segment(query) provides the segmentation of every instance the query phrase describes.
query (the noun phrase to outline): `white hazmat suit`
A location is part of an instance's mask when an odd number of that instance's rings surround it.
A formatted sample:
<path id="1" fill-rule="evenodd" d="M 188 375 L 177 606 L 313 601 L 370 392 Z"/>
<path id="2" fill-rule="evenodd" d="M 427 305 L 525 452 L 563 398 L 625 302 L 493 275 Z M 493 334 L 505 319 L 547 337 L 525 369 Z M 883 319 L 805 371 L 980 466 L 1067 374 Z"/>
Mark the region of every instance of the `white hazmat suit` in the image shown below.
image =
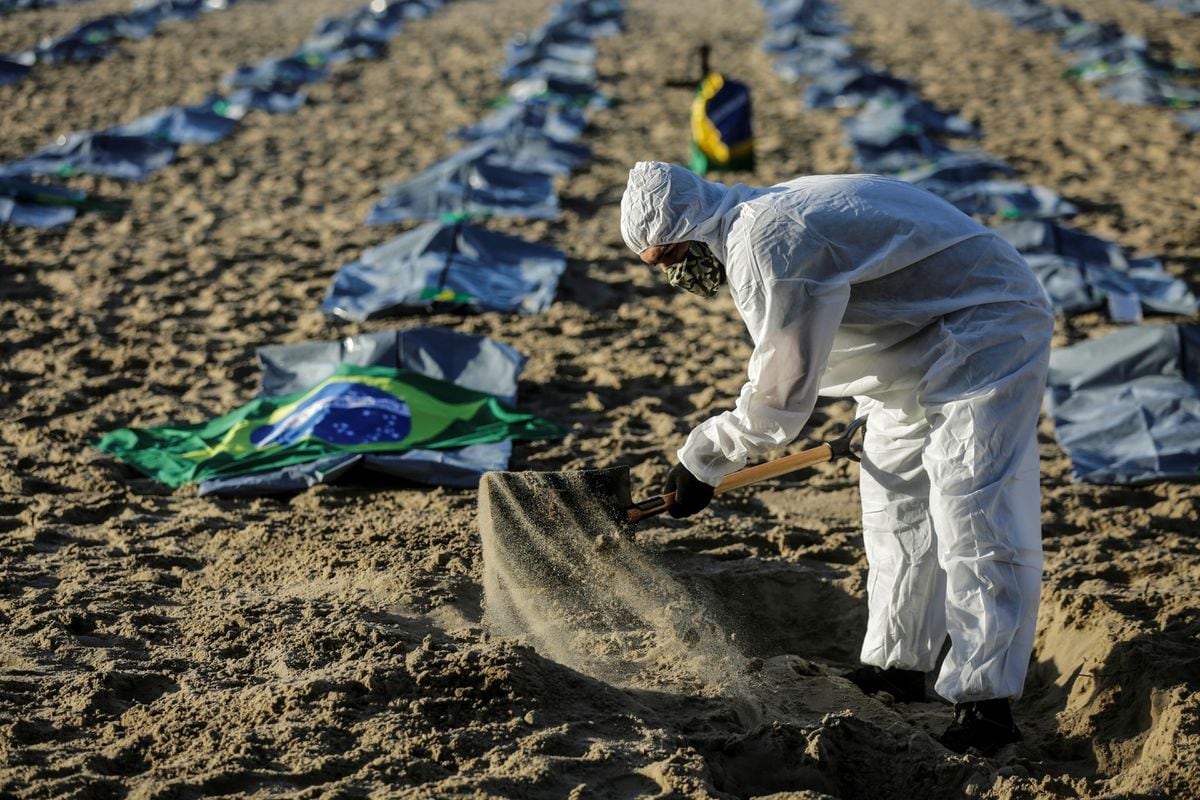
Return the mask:
<path id="1" fill-rule="evenodd" d="M 621 210 L 622 236 L 633 251 L 685 241 L 703 241 L 725 266 L 730 291 L 755 345 L 737 407 L 699 424 L 678 454 L 681 462 L 698 479 L 715 486 L 724 476 L 799 436 L 819 395 L 855 398 L 868 420 L 861 474 L 864 540 L 870 568 L 868 591 L 869 617 L 862 662 L 884 668 L 931 671 L 948 634 L 951 644 L 934 689 L 953 703 L 1020 696 L 1033 643 L 1042 568 L 1039 471 L 1035 432 L 1045 380 L 1053 320 L 1050 306 L 1032 271 L 1010 245 L 933 194 L 897 180 L 871 175 L 808 176 L 767 188 L 714 184 L 674 165 L 642 161 L 631 171 Z"/>

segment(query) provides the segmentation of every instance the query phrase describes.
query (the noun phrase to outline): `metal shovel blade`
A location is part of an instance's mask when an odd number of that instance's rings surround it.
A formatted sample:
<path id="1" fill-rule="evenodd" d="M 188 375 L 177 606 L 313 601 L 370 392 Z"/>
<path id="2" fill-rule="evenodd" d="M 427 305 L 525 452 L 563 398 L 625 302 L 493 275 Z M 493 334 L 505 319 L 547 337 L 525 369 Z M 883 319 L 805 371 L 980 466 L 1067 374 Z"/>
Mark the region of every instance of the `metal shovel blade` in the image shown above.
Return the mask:
<path id="1" fill-rule="evenodd" d="M 613 595 L 630 559 L 642 558 L 635 545 L 626 538 L 628 524 L 620 510 L 630 504 L 629 472 L 627 467 L 579 472 L 488 472 L 480 482 L 478 523 L 483 556 L 484 624 L 495 635 L 527 641 L 543 654 L 588 673 L 608 675 L 615 664 L 596 662 L 597 642 L 629 624 Z"/>
<path id="2" fill-rule="evenodd" d="M 484 624 L 493 635 L 527 642 L 543 655 L 592 676 L 621 685 L 637 685 L 645 676 L 665 672 L 703 683 L 741 663 L 724 630 L 712 621 L 712 613 L 632 538 L 625 511 L 631 504 L 628 468 L 617 468 L 580 472 L 494 472 L 485 474 L 479 489 L 479 523 L 483 560 Z"/>
<path id="3" fill-rule="evenodd" d="M 571 551 L 582 542 L 595 546 L 627 531 L 624 509 L 632 504 L 629 470 L 627 467 L 561 472 L 487 472 L 480 482 L 478 523 L 486 560 L 490 552 L 499 563 L 520 563 L 544 580 L 569 580 L 580 564 L 579 556 Z"/>

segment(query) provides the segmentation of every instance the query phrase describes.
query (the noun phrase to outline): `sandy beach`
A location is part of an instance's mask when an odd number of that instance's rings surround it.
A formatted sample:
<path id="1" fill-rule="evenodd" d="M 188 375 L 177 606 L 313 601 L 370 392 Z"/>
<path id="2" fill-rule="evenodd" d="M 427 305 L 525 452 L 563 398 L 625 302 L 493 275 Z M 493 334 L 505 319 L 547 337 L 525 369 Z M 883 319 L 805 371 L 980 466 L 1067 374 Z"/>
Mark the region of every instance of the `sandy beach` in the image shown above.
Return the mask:
<path id="1" fill-rule="evenodd" d="M 1046 564 L 1038 633 L 1024 696 L 1013 708 L 1025 739 L 991 759 L 951 754 L 932 739 L 953 717 L 945 701 L 900 705 L 865 696 L 838 675 L 856 665 L 866 621 L 866 575 L 854 464 L 825 465 L 721 498 L 695 519 L 646 522 L 623 548 L 624 568 L 656 579 L 639 602 L 705 617 L 713 627 L 648 648 L 637 670 L 604 671 L 575 645 L 554 654 L 517 630 L 489 626 L 475 490 L 417 487 L 367 473 L 291 495 L 246 499 L 199 497 L 194 486 L 170 490 L 91 446 L 106 430 L 210 419 L 250 400 L 259 381 L 255 347 L 433 324 L 492 337 L 528 355 L 518 406 L 567 427 L 564 440 L 516 444 L 513 470 L 561 470 L 629 466 L 637 497 L 655 492 L 692 426 L 731 406 L 743 381 L 751 342 L 728 293 L 707 302 L 673 289 L 628 253 L 619 233 L 619 199 L 635 160 L 687 161 L 690 92 L 662 82 L 692 75 L 695 43 L 713 44 L 713 66 L 752 85 L 758 167 L 727 179 L 763 186 L 802 174 L 853 171 L 837 111 L 804 111 L 800 86 L 782 81 L 759 46 L 765 20 L 756 0 L 627 0 L 626 33 L 598 41 L 601 87 L 618 101 L 595 115 L 583 139 L 595 157 L 575 175 L 555 179 L 564 213 L 555 221 L 489 220 L 487 227 L 561 248 L 570 258 L 554 305 L 542 314 L 417 315 L 352 324 L 325 317 L 319 303 L 337 267 L 411 226 L 363 224 L 382 184 L 412 175 L 460 147 L 445 134 L 481 118 L 506 88 L 498 73 L 506 41 L 547 18 L 548 0 L 455 0 L 429 18 L 408 22 L 385 59 L 341 65 L 294 115 L 252 114 L 222 143 L 182 146 L 177 162 L 136 185 L 85 176 L 76 185 L 132 203 L 119 222 L 87 214 L 62 230 L 0 229 L 0 798 L 374 797 L 621 798 L 1200 798 L 1200 487 L 1182 482 L 1119 487 L 1076 484 L 1047 419 L 1039 427 Z M 962 0 L 839 0 L 857 48 L 984 130 L 980 146 L 1083 209 L 1072 224 L 1150 256 L 1200 291 L 1200 143 L 1161 109 L 1120 105 L 1067 76 L 1052 37 L 1023 30 Z M 200 101 L 233 66 L 297 47 L 320 17 L 354 9 L 362 0 L 256 0 L 185 23 L 171 23 L 101 62 L 40 67 L 28 80 L 0 88 L 0 161 L 28 154 L 66 132 L 117 124 L 169 103 Z M 1200 64 L 1200 20 L 1134 0 L 1089 0 L 1085 9 Z M 20 48 L 123 3 L 102 1 L 0 17 L 0 50 Z M 853 403 L 822 400 L 803 441 L 829 439 L 854 417 Z M 1116 329 L 1102 313 L 1085 313 L 1056 328 L 1056 347 Z M 588 570 L 582 590 L 601 599 L 626 573 Z"/>

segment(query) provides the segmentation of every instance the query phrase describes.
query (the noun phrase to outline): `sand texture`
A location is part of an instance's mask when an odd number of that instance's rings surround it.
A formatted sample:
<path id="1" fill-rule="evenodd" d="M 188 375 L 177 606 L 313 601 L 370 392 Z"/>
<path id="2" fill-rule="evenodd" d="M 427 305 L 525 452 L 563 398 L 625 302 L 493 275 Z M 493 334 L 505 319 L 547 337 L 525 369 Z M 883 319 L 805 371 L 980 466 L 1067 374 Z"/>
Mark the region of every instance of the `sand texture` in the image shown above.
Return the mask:
<path id="1" fill-rule="evenodd" d="M 549 0 L 456 0 L 430 19 L 409 23 L 385 60 L 340 66 L 296 115 L 252 115 L 223 143 L 182 147 L 178 162 L 137 185 L 85 177 L 78 185 L 132 201 L 119 223 L 85 215 L 61 232 L 0 228 L 0 798 L 481 797 L 1073 798 L 1200 797 L 1200 489 L 1180 483 L 1125 488 L 1075 485 L 1047 421 L 1040 428 L 1047 565 L 1034 661 L 1016 716 L 1026 738 L 992 760 L 950 754 L 931 740 L 952 718 L 946 703 L 898 705 L 865 696 L 837 675 L 856 664 L 867 611 L 855 465 L 827 465 L 722 497 L 694 520 L 644 522 L 631 540 L 529 538 L 526 548 L 561 559 L 566 594 L 512 596 L 519 552 L 486 564 L 475 491 L 405 487 L 371 474 L 276 499 L 203 499 L 190 486 L 171 492 L 88 445 L 113 427 L 205 420 L 248 401 L 259 380 L 254 348 L 427 323 L 492 336 L 531 356 L 520 386 L 523 409 L 553 418 L 571 431 L 561 443 L 517 445 L 513 469 L 551 471 L 628 467 L 635 498 L 654 492 L 691 427 L 734 402 L 751 346 L 729 297 L 706 302 L 673 290 L 630 256 L 619 237 L 619 198 L 634 160 L 685 160 L 690 92 L 660 85 L 692 74 L 691 45 L 711 40 L 716 66 L 753 85 L 759 166 L 746 183 L 852 169 L 837 112 L 803 112 L 799 87 L 779 80 L 758 45 L 764 20 L 755 0 L 629 0 L 628 33 L 600 43 L 599 71 L 619 106 L 596 115 L 586 137 L 596 156 L 579 174 L 557 181 L 565 212 L 559 221 L 495 221 L 488 226 L 562 248 L 571 256 L 555 306 L 536 317 L 432 315 L 345 325 L 323 317 L 318 303 L 338 266 L 405 228 L 362 224 L 383 182 L 411 175 L 458 148 L 444 134 L 479 118 L 504 87 L 497 74 L 507 38 L 545 20 Z M 1200 291 L 1200 146 L 1164 110 L 1121 106 L 1066 77 L 1052 37 L 1023 31 L 963 0 L 842 0 L 856 46 L 983 127 L 983 147 L 1083 208 L 1079 225 L 1163 261 Z M 319 16 L 354 8 L 361 0 L 259 0 L 161 30 L 96 64 L 39 67 L 31 79 L 0 89 L 0 160 L 22 156 L 69 130 L 114 124 L 168 103 L 202 99 L 234 65 L 297 46 Z M 1093 0 L 1084 9 L 1200 62 L 1200 23 L 1136 0 Z M 120 4 L 99 0 L 72 8 L 0 17 L 0 49 L 17 47 Z M 851 404 L 821 403 L 806 438 L 832 437 L 852 416 Z M 1056 345 L 1113 329 L 1099 313 L 1058 326 Z M 506 519 L 537 513 L 501 485 L 487 496 L 518 507 Z M 542 507 L 562 527 L 566 511 Z"/>

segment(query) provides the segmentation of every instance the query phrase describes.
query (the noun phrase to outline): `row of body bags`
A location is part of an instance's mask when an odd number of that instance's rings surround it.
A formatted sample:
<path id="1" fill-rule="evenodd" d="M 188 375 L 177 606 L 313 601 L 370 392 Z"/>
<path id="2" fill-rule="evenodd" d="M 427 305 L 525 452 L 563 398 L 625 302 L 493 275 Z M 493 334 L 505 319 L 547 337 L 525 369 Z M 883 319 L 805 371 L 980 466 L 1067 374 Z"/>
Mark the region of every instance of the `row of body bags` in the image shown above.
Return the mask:
<path id="1" fill-rule="evenodd" d="M 163 22 L 190 20 L 204 13 L 226 9 L 238 4 L 241 0 L 141 0 L 128 13 L 110 13 L 79 23 L 62 35 L 45 38 L 33 47 L 19 52 L 0 54 L 0 85 L 15 83 L 28 76 L 36 64 L 53 64 L 71 61 L 91 61 L 107 57 L 121 40 L 138 41 L 150 37 Z"/>
<path id="2" fill-rule="evenodd" d="M 961 153 L 944 142 L 945 137 L 976 139 L 980 134 L 971 123 L 922 99 L 910 82 L 858 59 L 844 36 L 848 29 L 838 21 L 834 9 L 822 0 L 767 0 L 768 31 L 762 46 L 774 57 L 776 70 L 788 80 L 808 79 L 803 99 L 806 109 L 853 108 L 858 112 L 845 122 L 847 138 L 853 150 L 856 166 L 864 171 L 897 175 L 938 194 L 970 215 L 1011 219 L 1071 217 L 1078 209 L 1045 187 L 1029 186 L 1009 178 L 1014 171 L 1002 161 L 982 153 Z"/>
<path id="3" fill-rule="evenodd" d="M 15 11 L 30 10 L 61 7 L 77 4 L 90 1 L 88 0 L 0 0 L 0 15 Z"/>
<path id="4" fill-rule="evenodd" d="M 513 82 L 503 105 L 479 122 L 451 132 L 449 137 L 466 143 L 459 151 L 402 182 L 385 187 L 384 197 L 371 207 L 367 222 L 375 224 L 420 221 L 428 223 L 367 251 L 338 271 L 322 304 L 329 315 L 357 321 L 405 309 L 445 308 L 531 313 L 542 311 L 552 302 L 567 262 L 563 252 L 514 237 L 484 230 L 469 221 L 490 218 L 555 219 L 560 213 L 553 178 L 571 173 L 592 157 L 590 149 L 577 141 L 587 125 L 587 112 L 609 102 L 595 85 L 595 38 L 619 32 L 623 5 L 611 0 L 572 0 L 556 7 L 545 25 L 510 42 L 501 74 Z"/>
<path id="5" fill-rule="evenodd" d="M 181 144 L 210 144 L 229 136 L 250 109 L 276 114 L 294 112 L 306 102 L 306 86 L 329 77 L 329 65 L 360 58 L 377 58 L 386 52 L 386 43 L 400 32 L 403 19 L 426 15 L 442 4 L 444 0 L 377 0 L 345 14 L 320 20 L 309 38 L 291 55 L 267 58 L 255 64 L 239 66 L 224 81 L 224 89 L 193 105 L 178 105 L 155 110 L 130 122 L 102 130 L 67 133 L 31 155 L 0 165 L 0 177 L 29 183 L 38 178 L 66 179 L 81 174 L 98 175 L 126 181 L 139 181 L 174 162 Z M 116 207 L 114 203 L 59 203 L 48 184 L 39 184 L 43 192 L 17 191 L 0 181 L 0 223 L 49 227 L 70 222 L 79 210 Z"/>
<path id="6" fill-rule="evenodd" d="M 1151 4 L 1157 7 L 1176 11 L 1186 16 L 1193 16 L 1200 15 L 1200 0 L 1149 0 Z"/>
<path id="7" fill-rule="evenodd" d="M 483 121 L 451 133 L 452 137 L 470 142 L 465 148 L 405 181 L 384 188 L 384 197 L 372 207 L 367 222 L 382 223 L 435 219 L 448 216 L 483 217 L 556 218 L 559 212 L 551 177 L 569 173 L 590 158 L 590 149 L 575 143 L 586 124 L 586 110 L 606 106 L 608 100 L 596 87 L 593 63 L 596 56 L 594 38 L 620 31 L 621 5 L 610 0 L 581 0 L 558 5 L 550 21 L 534 32 L 510 43 L 502 74 L 515 77 L 502 107 Z"/>
<path id="8" fill-rule="evenodd" d="M 1058 38 L 1057 46 L 1069 62 L 1068 72 L 1083 80 L 1100 82 L 1102 94 L 1121 103 L 1183 109 L 1200 109 L 1200 69 L 1192 65 L 1168 61 L 1153 54 L 1144 38 L 1126 32 L 1114 23 L 1088 20 L 1071 8 L 1043 3 L 1039 0 L 972 0 L 976 6 L 997 12 L 1009 18 L 1016 26 L 1056 34 Z M 1192 131 L 1200 131 L 1200 110 L 1181 112 L 1178 116 L 1179 123 Z M 1175 2 L 1179 10 L 1185 10 L 1185 2 Z"/>
<path id="9" fill-rule="evenodd" d="M 967 214 L 998 222 L 1029 221 L 1027 226 L 1010 230 L 1063 230 L 1060 241 L 1075 234 L 1057 223 L 1076 215 L 1078 208 L 1047 187 L 1028 185 L 1013 178 L 1015 171 L 1004 161 L 977 150 L 955 148 L 946 139 L 972 141 L 981 134 L 969 121 L 924 101 L 908 81 L 855 59 L 853 50 L 840 38 L 845 31 L 828 5 L 810 0 L 783 0 L 767 5 L 773 27 L 764 44 L 792 74 L 811 77 L 804 100 L 809 108 L 854 108 L 857 112 L 843 123 L 859 170 L 894 175 L 937 194 Z M 1184 282 L 1168 274 L 1157 259 L 1112 258 L 1101 261 L 1071 253 L 1032 251 L 1019 245 L 1036 271 L 1057 311 L 1071 313 L 1107 307 L 1114 321 L 1138 322 L 1143 312 L 1193 314 L 1198 302 Z M 796 73 L 796 53 L 807 59 L 813 52 L 822 54 L 824 59 L 813 63 L 812 72 Z"/>
<path id="10" fill-rule="evenodd" d="M 811 78 L 805 94 L 807 108 L 857 108 L 843 124 L 858 167 L 865 171 L 889 173 L 934 192 L 966 213 L 990 220 L 995 231 L 1018 249 L 1033 269 L 1057 312 L 1063 315 L 1104 308 L 1115 322 L 1140 323 L 1144 312 L 1195 315 L 1198 301 L 1185 282 L 1170 275 L 1156 258 L 1131 258 L 1118 244 L 1059 224 L 1076 213 L 1075 207 L 1049 189 L 1013 181 L 1014 170 L 1002 160 L 969 148 L 953 148 L 946 140 L 972 141 L 981 133 L 965 119 L 922 100 L 909 82 L 855 59 L 853 50 L 842 37 L 846 32 L 829 5 L 811 0 L 768 0 L 769 31 L 763 46 L 776 57 L 776 68 L 787 79 Z M 1196 329 L 1188 326 L 1137 326 L 1091 342 L 1055 350 L 1047 401 L 1060 443 L 1071 457 L 1076 480 L 1119 483 L 1163 479 L 1196 478 L 1200 463 L 1200 405 L 1195 401 L 1200 374 Z M 1093 29 L 1076 28 L 1072 42 L 1080 46 Z"/>

